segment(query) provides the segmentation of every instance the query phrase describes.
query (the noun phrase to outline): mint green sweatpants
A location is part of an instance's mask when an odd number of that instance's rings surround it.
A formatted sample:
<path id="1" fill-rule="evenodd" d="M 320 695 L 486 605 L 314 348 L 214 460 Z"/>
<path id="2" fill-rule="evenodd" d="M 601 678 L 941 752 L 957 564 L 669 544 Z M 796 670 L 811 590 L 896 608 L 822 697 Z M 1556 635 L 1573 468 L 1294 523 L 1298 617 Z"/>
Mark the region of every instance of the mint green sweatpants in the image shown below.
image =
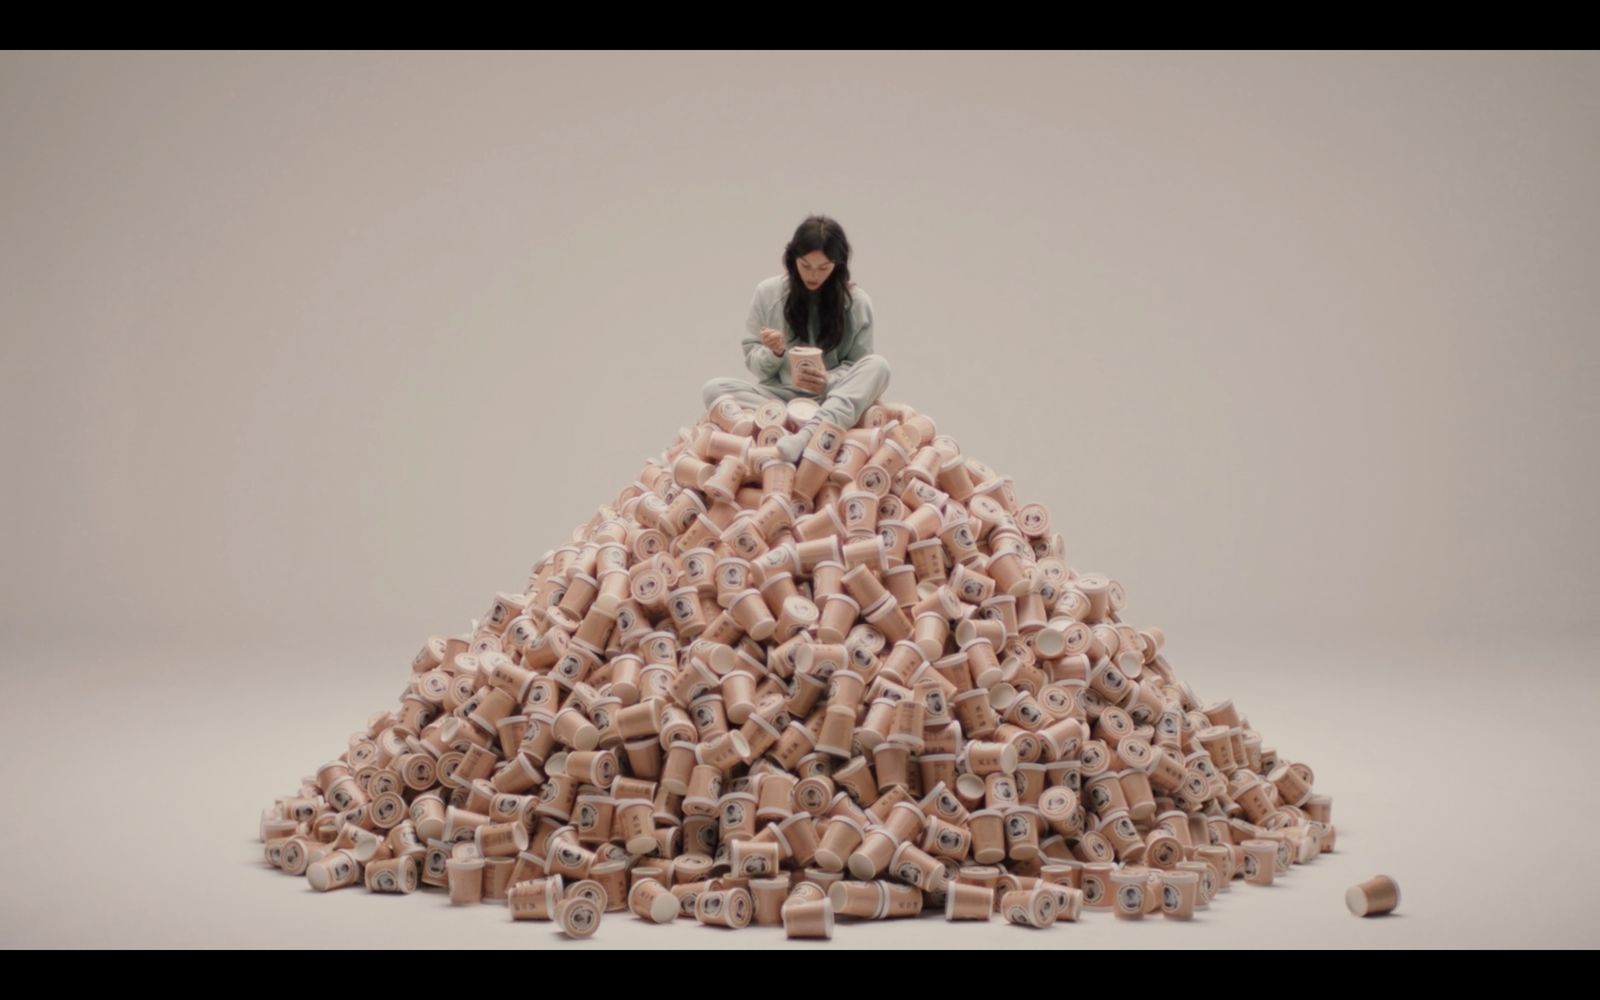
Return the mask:
<path id="1" fill-rule="evenodd" d="M 883 356 L 873 353 L 863 356 L 847 368 L 826 371 L 826 384 L 822 393 L 806 392 L 774 379 L 757 381 L 741 378 L 716 377 L 709 380 L 702 387 L 703 407 L 708 410 L 719 396 L 730 395 L 742 404 L 755 408 L 772 399 L 787 401 L 797 398 L 817 399 L 819 416 L 846 428 L 852 428 L 865 410 L 880 398 L 889 381 L 890 373 L 888 362 Z"/>

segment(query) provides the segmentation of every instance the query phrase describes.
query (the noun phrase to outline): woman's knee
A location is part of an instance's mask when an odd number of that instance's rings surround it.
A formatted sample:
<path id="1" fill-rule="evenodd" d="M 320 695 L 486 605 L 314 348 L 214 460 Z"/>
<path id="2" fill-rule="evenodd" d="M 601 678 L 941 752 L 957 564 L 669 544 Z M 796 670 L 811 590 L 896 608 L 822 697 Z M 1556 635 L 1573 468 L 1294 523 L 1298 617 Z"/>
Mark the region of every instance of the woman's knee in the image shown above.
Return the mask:
<path id="1" fill-rule="evenodd" d="M 890 367 L 887 358 L 877 353 L 871 353 L 864 356 L 858 361 L 858 365 L 866 366 L 867 370 L 873 374 L 880 387 L 887 386 L 890 376 Z"/>
<path id="2" fill-rule="evenodd" d="M 720 376 L 708 380 L 704 383 L 701 390 L 703 407 L 709 410 L 717 397 L 727 392 L 726 380 Z"/>

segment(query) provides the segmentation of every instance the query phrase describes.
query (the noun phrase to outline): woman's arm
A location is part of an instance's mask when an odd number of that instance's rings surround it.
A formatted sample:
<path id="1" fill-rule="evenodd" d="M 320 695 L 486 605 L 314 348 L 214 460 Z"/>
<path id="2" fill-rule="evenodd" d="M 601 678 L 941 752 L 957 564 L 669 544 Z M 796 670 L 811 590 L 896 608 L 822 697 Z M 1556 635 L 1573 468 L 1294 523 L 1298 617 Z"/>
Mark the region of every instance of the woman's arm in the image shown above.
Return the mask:
<path id="1" fill-rule="evenodd" d="M 835 370 L 840 371 L 846 370 L 862 358 L 874 352 L 874 337 L 872 308 L 870 300 L 862 291 L 852 288 L 853 300 L 851 312 L 856 324 L 856 333 L 839 357 L 839 362 Z"/>
<path id="2" fill-rule="evenodd" d="M 771 379 L 783 363 L 783 359 L 768 348 L 761 340 L 760 332 L 764 324 L 764 311 L 759 285 L 752 300 L 746 326 L 746 334 L 741 342 L 744 352 L 746 368 L 763 380 Z"/>

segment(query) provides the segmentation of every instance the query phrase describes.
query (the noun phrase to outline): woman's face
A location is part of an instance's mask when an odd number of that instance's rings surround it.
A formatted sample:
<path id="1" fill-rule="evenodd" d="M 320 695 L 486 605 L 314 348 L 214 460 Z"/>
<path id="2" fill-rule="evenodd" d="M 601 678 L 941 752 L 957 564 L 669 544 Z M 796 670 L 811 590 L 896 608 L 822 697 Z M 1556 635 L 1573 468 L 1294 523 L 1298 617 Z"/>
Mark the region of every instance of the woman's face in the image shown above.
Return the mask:
<path id="1" fill-rule="evenodd" d="M 801 278 L 808 288 L 815 291 L 831 274 L 835 264 L 820 250 L 815 250 L 795 260 Z"/>

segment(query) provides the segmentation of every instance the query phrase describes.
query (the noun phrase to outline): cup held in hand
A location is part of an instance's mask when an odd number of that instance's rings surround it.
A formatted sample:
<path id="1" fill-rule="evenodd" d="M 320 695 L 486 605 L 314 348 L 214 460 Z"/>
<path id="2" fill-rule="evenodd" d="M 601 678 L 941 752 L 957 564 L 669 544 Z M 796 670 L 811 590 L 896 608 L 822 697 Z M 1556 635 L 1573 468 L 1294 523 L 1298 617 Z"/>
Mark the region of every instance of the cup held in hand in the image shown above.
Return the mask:
<path id="1" fill-rule="evenodd" d="M 793 346 L 786 351 L 792 381 L 797 383 L 804 372 L 814 372 L 816 376 L 825 378 L 826 369 L 823 359 L 823 351 L 817 347 Z"/>

